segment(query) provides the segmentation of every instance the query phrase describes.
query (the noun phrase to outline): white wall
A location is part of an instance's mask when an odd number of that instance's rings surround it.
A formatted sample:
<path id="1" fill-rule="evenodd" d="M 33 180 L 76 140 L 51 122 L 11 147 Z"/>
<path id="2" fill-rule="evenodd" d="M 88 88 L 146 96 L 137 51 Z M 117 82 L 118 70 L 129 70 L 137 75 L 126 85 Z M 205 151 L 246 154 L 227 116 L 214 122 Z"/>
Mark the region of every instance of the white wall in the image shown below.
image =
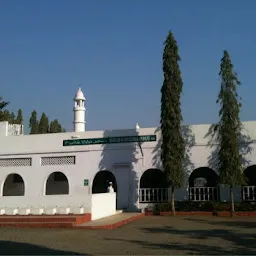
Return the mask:
<path id="1" fill-rule="evenodd" d="M 67 177 L 69 181 L 70 191 L 70 195 L 76 197 L 84 196 L 86 197 L 91 190 L 94 177 L 100 170 L 108 170 L 113 173 L 117 181 L 118 192 L 117 193 L 117 207 L 131 209 L 135 210 L 140 208 L 138 197 L 139 183 L 141 177 L 146 170 L 152 168 L 157 168 L 161 169 L 160 152 L 161 135 L 158 128 L 142 128 L 138 132 L 134 129 L 126 130 L 98 131 L 89 131 L 78 133 L 66 133 L 35 135 L 11 136 L 1 137 L 0 150 L 0 158 L 32 157 L 32 166 L 24 167 L 0 167 L 0 183 L 2 192 L 3 184 L 6 178 L 9 173 L 18 173 L 23 177 L 25 184 L 25 197 L 35 200 L 41 199 L 44 194 L 45 183 L 48 177 L 51 173 L 56 171 L 63 172 Z M 210 158 L 215 149 L 212 145 L 208 145 L 210 137 L 206 138 L 210 125 L 193 125 L 190 128 L 194 141 L 190 147 L 188 154 L 190 163 L 185 166 L 186 173 L 186 177 L 184 189 L 178 190 L 175 197 L 179 200 L 187 199 L 188 178 L 192 171 L 197 168 L 210 166 Z M 142 152 L 136 143 L 80 146 L 69 146 L 63 147 L 63 140 L 70 139 L 74 136 L 82 138 L 96 138 L 112 136 L 150 135 L 157 134 L 157 142 L 148 142 L 142 143 Z M 41 166 L 41 157 L 50 156 L 65 156 L 76 155 L 76 161 L 75 165 L 67 165 Z M 244 156 L 247 161 L 244 167 L 251 165 L 256 164 L 256 143 L 250 144 L 251 150 Z M 243 122 L 245 128 L 244 133 L 249 134 L 251 140 L 256 140 L 256 122 Z M 89 179 L 89 186 L 85 187 L 83 183 L 84 179 Z M 0 202 L 0 207 L 7 199 L 3 201 L 1 195 Z M 227 200 L 227 196 L 222 196 L 223 200 Z"/>
<path id="2" fill-rule="evenodd" d="M 8 122 L 6 121 L 2 122 L 0 122 L 0 136 L 3 137 L 8 136 Z"/>
<path id="3" fill-rule="evenodd" d="M 12 136 L 23 135 L 24 133 L 24 127 L 23 125 L 15 124 L 10 124 L 6 121 L 2 121 L 1 123 L 0 121 L 0 136 L 3 137 L 8 136 Z"/>
<path id="4" fill-rule="evenodd" d="M 116 212 L 116 193 L 102 193 L 98 194 L 93 194 L 91 200 L 91 216 L 92 220 L 98 219 L 109 216 L 114 215 Z"/>
<path id="5" fill-rule="evenodd" d="M 19 136 L 24 134 L 24 126 L 19 124 L 8 124 L 8 136 Z"/>

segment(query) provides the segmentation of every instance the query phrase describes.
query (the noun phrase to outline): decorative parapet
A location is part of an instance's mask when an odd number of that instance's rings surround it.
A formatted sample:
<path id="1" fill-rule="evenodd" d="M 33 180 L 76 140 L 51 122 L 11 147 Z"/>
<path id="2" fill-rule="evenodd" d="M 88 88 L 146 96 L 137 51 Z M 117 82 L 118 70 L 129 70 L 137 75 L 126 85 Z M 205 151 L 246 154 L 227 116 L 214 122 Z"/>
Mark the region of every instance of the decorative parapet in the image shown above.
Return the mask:
<path id="1" fill-rule="evenodd" d="M 23 135 L 24 133 L 24 126 L 19 124 L 8 124 L 8 132 L 7 136 L 16 136 Z"/>

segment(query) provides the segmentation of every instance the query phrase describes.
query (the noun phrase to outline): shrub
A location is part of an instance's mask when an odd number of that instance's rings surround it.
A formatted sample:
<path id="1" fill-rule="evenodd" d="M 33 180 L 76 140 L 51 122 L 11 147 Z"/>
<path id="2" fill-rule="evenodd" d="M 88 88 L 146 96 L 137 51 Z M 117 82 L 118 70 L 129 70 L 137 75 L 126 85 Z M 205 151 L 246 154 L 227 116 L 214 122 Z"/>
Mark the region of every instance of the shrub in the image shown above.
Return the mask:
<path id="1" fill-rule="evenodd" d="M 241 203 L 235 204 L 235 207 L 236 211 L 256 211 L 256 205 L 255 203 L 243 202 Z"/>
<path id="2" fill-rule="evenodd" d="M 230 203 L 228 202 L 203 202 L 183 201 L 178 201 L 175 203 L 176 211 L 179 212 L 184 212 L 199 211 L 212 212 L 216 213 L 220 211 L 230 211 Z M 256 211 L 256 204 L 254 203 L 242 202 L 240 203 L 235 203 L 235 210 L 238 211 Z M 158 214 L 161 212 L 167 212 L 171 211 L 171 203 L 169 202 L 167 203 L 163 203 L 155 204 L 153 208 L 153 213 Z"/>
<path id="3" fill-rule="evenodd" d="M 230 211 L 230 203 L 228 202 L 214 202 L 214 211 Z"/>

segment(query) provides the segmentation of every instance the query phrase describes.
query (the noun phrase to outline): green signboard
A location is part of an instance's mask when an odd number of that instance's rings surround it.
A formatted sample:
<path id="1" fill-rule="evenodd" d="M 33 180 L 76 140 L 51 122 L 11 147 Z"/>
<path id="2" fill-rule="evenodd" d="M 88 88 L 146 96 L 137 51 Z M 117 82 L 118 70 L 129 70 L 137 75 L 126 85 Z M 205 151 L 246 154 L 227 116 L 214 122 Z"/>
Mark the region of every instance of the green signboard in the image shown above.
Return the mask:
<path id="1" fill-rule="evenodd" d="M 89 180 L 88 179 L 84 179 L 84 186 L 88 186 L 89 184 Z"/>
<path id="2" fill-rule="evenodd" d="M 144 142 L 151 142 L 156 141 L 156 135 L 145 135 L 143 136 L 133 136 L 113 137 L 97 138 L 83 139 L 63 140 L 63 146 L 75 146 L 90 145 L 109 144 L 125 143 Z"/>

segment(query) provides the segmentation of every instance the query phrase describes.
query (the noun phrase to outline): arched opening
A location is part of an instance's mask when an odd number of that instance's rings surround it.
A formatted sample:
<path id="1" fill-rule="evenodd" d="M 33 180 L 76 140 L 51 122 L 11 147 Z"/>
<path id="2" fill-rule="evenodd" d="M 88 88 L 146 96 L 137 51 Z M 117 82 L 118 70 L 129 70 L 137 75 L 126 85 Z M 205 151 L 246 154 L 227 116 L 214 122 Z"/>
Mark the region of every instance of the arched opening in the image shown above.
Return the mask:
<path id="1" fill-rule="evenodd" d="M 22 177 L 18 174 L 9 174 L 6 179 L 4 183 L 3 190 L 3 196 L 24 196 L 25 194 L 25 185 Z"/>
<path id="2" fill-rule="evenodd" d="M 60 195 L 69 194 L 69 183 L 67 178 L 66 175 L 61 172 L 53 172 L 55 173 L 50 174 L 46 182 L 46 188 L 45 195 Z"/>
<path id="3" fill-rule="evenodd" d="M 247 167 L 244 171 L 244 175 L 247 187 L 248 186 L 256 186 L 256 165 L 254 165 Z"/>
<path id="4" fill-rule="evenodd" d="M 149 169 L 145 171 L 141 177 L 140 182 L 140 187 L 139 198 L 141 203 L 156 202 L 164 202 L 168 200 L 168 184 L 165 177 L 164 173 L 161 170 L 157 169 Z"/>
<path id="5" fill-rule="evenodd" d="M 210 168 L 206 167 L 201 167 L 194 170 L 189 177 L 189 199 L 192 201 L 219 201 L 219 193 L 218 182 L 219 178 L 216 172 Z"/>
<path id="6" fill-rule="evenodd" d="M 246 186 L 243 186 L 242 191 L 242 197 L 243 201 L 256 201 L 256 165 L 254 165 L 247 167 L 244 171 L 244 177 L 246 182 Z"/>
<path id="7" fill-rule="evenodd" d="M 113 187 L 115 192 L 117 193 L 117 183 L 115 177 L 112 172 L 105 170 L 103 171 L 99 171 L 94 178 L 92 188 L 92 192 L 93 194 L 98 193 L 106 193 L 109 185 L 109 182 L 112 182 Z"/>

